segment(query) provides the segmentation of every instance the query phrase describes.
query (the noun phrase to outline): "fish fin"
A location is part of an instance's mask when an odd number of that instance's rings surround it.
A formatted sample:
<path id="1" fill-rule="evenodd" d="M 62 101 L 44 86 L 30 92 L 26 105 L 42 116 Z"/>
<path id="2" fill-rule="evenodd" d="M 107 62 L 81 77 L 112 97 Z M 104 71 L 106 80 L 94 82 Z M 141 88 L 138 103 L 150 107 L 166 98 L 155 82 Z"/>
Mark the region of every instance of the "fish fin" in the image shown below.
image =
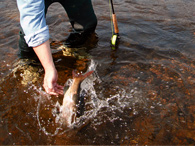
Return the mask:
<path id="1" fill-rule="evenodd" d="M 64 91 L 63 89 L 64 95 L 66 93 L 70 86 L 69 85 L 65 85 L 67 86 L 64 86 Z"/>
<path id="2" fill-rule="evenodd" d="M 77 99 L 78 101 L 78 96 L 79 95 L 75 94 L 73 96 L 73 101 L 77 104 L 78 103 Z"/>
<path id="3" fill-rule="evenodd" d="M 64 91 L 63 89 L 64 94 L 65 94 L 71 85 L 72 83 L 72 79 L 68 79 L 64 85 Z"/>
<path id="4" fill-rule="evenodd" d="M 76 121 L 76 113 L 74 111 L 71 118 L 71 124 L 74 124 Z"/>
<path id="5" fill-rule="evenodd" d="M 72 72 L 73 78 L 77 78 L 81 80 L 80 81 L 84 80 L 86 78 L 94 72 L 95 71 L 90 71 L 84 74 L 80 74 L 79 72 L 78 75 L 74 69 Z"/>

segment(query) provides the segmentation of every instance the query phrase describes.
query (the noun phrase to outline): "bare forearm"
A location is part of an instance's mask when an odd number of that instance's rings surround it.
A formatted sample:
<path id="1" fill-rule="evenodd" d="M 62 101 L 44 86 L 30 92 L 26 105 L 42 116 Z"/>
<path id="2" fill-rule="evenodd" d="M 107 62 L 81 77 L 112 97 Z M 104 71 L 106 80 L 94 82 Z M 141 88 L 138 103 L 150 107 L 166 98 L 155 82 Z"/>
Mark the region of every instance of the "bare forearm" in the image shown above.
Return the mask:
<path id="1" fill-rule="evenodd" d="M 49 40 L 38 46 L 33 48 L 39 59 L 42 64 L 43 67 L 45 71 L 44 81 L 43 86 L 46 92 L 52 95 L 56 95 L 63 94 L 63 86 L 58 85 L 57 82 L 58 76 L 57 71 L 54 64 L 50 48 Z"/>
<path id="2" fill-rule="evenodd" d="M 52 56 L 50 47 L 49 40 L 47 41 L 42 44 L 38 46 L 33 48 L 39 59 L 42 65 L 45 70 L 45 72 L 53 70 L 55 70 L 55 66 L 54 65 Z"/>

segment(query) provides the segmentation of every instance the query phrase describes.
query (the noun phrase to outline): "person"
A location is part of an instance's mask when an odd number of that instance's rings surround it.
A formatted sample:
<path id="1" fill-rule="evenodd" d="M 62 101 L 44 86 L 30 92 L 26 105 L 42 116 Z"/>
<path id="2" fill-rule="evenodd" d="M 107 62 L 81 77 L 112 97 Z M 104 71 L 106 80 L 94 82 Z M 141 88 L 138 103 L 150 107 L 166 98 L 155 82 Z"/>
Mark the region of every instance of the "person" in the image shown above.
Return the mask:
<path id="1" fill-rule="evenodd" d="M 75 47 L 81 45 L 86 41 L 88 36 L 95 31 L 97 23 L 97 19 L 92 5 L 91 0 L 17 0 L 17 4 L 20 15 L 20 34 L 19 32 L 20 37 L 19 42 L 20 58 L 30 58 L 35 55 L 38 57 L 44 69 L 45 73 L 44 77 L 43 86 L 46 92 L 52 95 L 56 95 L 63 94 L 63 87 L 57 83 L 58 77 L 57 71 L 54 64 L 50 48 L 49 37 L 49 31 L 48 26 L 46 23 L 46 14 L 49 6 L 54 2 L 59 2 L 64 8 L 67 13 L 70 22 L 73 29 L 66 41 L 65 44 L 70 47 Z"/>

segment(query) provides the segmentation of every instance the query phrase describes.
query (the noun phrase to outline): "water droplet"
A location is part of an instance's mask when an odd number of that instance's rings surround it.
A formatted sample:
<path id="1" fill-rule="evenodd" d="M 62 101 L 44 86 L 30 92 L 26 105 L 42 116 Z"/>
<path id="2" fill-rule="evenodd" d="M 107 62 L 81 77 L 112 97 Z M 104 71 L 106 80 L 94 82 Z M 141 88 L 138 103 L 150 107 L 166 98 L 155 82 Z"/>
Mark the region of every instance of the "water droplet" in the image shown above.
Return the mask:
<path id="1" fill-rule="evenodd" d="M 134 111 L 133 114 L 133 115 L 137 115 L 138 113 L 138 111 Z"/>
<path id="2" fill-rule="evenodd" d="M 180 116 L 184 115 L 182 114 L 184 113 L 179 113 Z"/>
<path id="3" fill-rule="evenodd" d="M 25 123 L 26 126 L 30 124 L 29 123 Z"/>
<path id="4" fill-rule="evenodd" d="M 115 136 L 115 139 L 119 139 L 119 137 L 118 132 Z"/>
<path id="5" fill-rule="evenodd" d="M 154 106 L 150 106 L 151 110 L 152 109 L 156 108 Z"/>

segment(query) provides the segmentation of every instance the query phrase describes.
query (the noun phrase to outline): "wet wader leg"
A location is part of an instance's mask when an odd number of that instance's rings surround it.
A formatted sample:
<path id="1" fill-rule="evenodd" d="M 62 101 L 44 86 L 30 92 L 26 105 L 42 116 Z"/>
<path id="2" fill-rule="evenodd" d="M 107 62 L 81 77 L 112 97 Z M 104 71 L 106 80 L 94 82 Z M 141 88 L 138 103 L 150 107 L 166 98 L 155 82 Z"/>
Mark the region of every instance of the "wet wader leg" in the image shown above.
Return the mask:
<path id="1" fill-rule="evenodd" d="M 25 36 L 23 32 L 22 28 L 20 28 L 19 37 L 20 35 L 19 42 L 19 58 L 24 59 L 32 58 L 35 57 L 36 54 L 35 53 L 32 47 L 28 47 L 28 45 L 25 40 L 24 37 Z"/>
<path id="2" fill-rule="evenodd" d="M 93 32 L 94 32 L 97 24 L 97 19 L 95 14 L 93 8 L 91 1 L 91 0 L 63 0 L 59 1 L 62 5 L 66 11 L 70 20 L 70 22 L 72 26 L 75 31 Z M 79 26 L 80 25 L 82 26 Z"/>
<path id="3" fill-rule="evenodd" d="M 36 55 L 32 47 L 29 47 L 24 38 L 25 35 L 21 27 L 20 28 L 19 37 L 20 35 L 19 42 L 19 57 L 22 59 L 31 59 L 36 57 Z M 50 5 L 52 2 L 51 0 L 45 0 L 45 15 L 47 12 L 47 10 Z"/>
<path id="4" fill-rule="evenodd" d="M 68 15 L 70 22 L 74 31 L 75 32 L 71 33 L 70 34 L 66 40 L 65 45 L 69 47 L 79 47 L 79 46 L 84 44 L 89 37 L 90 37 L 91 33 L 95 32 L 95 30 L 97 23 L 97 19 L 92 6 L 91 0 L 59 0 L 59 1 L 66 11 Z"/>

